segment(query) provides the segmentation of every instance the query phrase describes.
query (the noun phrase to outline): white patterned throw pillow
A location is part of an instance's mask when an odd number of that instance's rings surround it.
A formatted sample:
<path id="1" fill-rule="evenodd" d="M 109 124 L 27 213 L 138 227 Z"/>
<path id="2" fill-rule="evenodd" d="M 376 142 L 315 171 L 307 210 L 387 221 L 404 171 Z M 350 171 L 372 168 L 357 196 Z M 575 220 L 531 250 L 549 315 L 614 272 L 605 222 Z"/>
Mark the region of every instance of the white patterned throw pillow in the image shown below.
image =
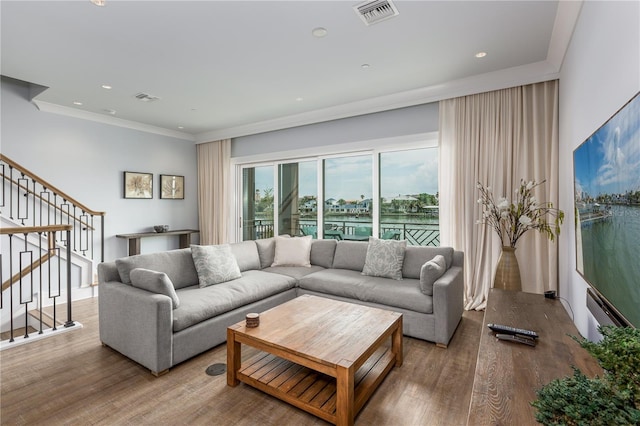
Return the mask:
<path id="1" fill-rule="evenodd" d="M 364 266 L 362 273 L 364 275 L 391 278 L 397 280 L 402 280 L 402 266 L 404 261 L 404 257 L 406 249 L 406 240 L 399 241 L 395 240 L 381 240 L 376 238 L 370 237 Z"/>
<path id="2" fill-rule="evenodd" d="M 221 245 L 209 245 L 205 246 L 191 245 L 192 255 L 199 280 L 199 287 L 206 287 L 210 285 L 217 284 L 233 280 L 241 277 L 241 273 L 237 261 L 228 244 Z"/>

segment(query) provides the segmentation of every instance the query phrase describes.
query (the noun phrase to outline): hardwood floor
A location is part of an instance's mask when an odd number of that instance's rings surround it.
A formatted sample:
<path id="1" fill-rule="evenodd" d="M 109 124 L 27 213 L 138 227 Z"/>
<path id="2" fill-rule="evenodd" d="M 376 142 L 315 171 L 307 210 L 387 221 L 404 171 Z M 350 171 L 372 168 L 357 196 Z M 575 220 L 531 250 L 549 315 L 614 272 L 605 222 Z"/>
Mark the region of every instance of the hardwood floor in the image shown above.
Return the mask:
<path id="1" fill-rule="evenodd" d="M 97 298 L 74 302 L 74 318 L 84 324 L 82 329 L 3 351 L 0 355 L 0 422 L 4 425 L 31 425 L 35 424 L 60 425 L 183 425 L 325 425 L 323 421 L 243 384 L 235 388 L 226 386 L 226 374 L 211 377 L 204 372 L 210 364 L 226 362 L 226 346 L 220 345 L 171 369 L 168 374 L 155 378 L 148 370 L 100 343 L 98 332 Z M 355 420 L 357 425 L 466 425 L 483 317 L 483 312 L 466 312 L 447 350 L 438 348 L 432 343 L 404 337 L 404 364 L 391 371 Z"/>

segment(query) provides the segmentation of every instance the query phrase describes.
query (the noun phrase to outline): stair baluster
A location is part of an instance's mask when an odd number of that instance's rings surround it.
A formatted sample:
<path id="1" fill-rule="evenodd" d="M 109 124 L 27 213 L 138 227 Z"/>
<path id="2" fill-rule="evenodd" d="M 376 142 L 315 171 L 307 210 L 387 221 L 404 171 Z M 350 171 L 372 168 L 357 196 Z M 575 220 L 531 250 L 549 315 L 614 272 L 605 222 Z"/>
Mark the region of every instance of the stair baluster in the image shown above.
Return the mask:
<path id="1" fill-rule="evenodd" d="M 71 308 L 72 252 L 94 261 L 104 262 L 104 239 L 105 213 L 90 209 L 10 159 L 0 153 L 0 173 L 2 180 L 0 202 L 0 214 L 15 223 L 0 230 L 3 239 L 8 237 L 9 254 L 0 253 L 0 280 L 3 292 L 8 291 L 9 295 L 4 294 L 0 299 L 0 310 L 10 310 L 8 317 L 3 313 L 3 321 L 9 322 L 9 341 L 14 342 L 16 331 L 14 321 L 15 315 L 25 313 L 23 338 L 28 338 L 30 332 L 43 334 L 45 321 L 43 317 L 45 305 L 51 304 L 53 319 L 52 329 L 57 330 L 57 305 L 63 291 L 63 282 L 66 278 L 67 317 L 63 327 L 74 327 Z M 30 329 L 27 314 L 30 305 L 37 309 L 38 330 Z M 66 260 L 62 261 L 61 245 L 66 249 Z M 82 275 L 93 281 L 93 273 Z M 96 242 L 96 227 L 101 229 Z M 8 278 L 2 274 L 8 269 Z M 66 267 L 66 277 L 61 276 Z M 100 222 L 95 221 L 96 216 L 100 217 Z M 45 292 L 50 301 L 46 303 Z M 14 268 L 19 268 L 19 272 L 14 273 Z M 21 241 L 24 247 L 18 248 Z M 99 258 L 95 255 L 99 249 Z"/>

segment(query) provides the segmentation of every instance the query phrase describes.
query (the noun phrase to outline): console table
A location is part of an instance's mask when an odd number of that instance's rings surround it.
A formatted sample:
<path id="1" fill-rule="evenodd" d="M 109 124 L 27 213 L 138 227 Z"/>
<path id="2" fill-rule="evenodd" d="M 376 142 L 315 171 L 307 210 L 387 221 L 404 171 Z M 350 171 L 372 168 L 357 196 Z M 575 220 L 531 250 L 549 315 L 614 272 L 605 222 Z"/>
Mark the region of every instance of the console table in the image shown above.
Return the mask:
<path id="1" fill-rule="evenodd" d="M 590 377 L 604 374 L 595 359 L 568 335 L 579 336 L 579 332 L 558 299 L 547 299 L 538 294 L 491 289 L 485 312 L 467 424 L 472 425 L 536 425 L 534 408 L 529 404 L 536 399 L 536 391 L 554 379 L 573 375 L 572 364 Z M 487 327 L 489 323 L 499 324 L 536 331 L 540 337 L 535 347 L 496 339 Z"/>
<path id="2" fill-rule="evenodd" d="M 185 230 L 177 230 L 158 233 L 159 232 L 151 232 L 127 234 L 120 234 L 115 236 L 118 238 L 128 239 L 128 255 L 130 256 L 140 254 L 140 239 L 147 237 L 155 237 L 173 235 L 179 236 L 179 248 L 189 248 L 191 241 L 191 234 L 200 232 L 198 230 L 189 229 Z"/>

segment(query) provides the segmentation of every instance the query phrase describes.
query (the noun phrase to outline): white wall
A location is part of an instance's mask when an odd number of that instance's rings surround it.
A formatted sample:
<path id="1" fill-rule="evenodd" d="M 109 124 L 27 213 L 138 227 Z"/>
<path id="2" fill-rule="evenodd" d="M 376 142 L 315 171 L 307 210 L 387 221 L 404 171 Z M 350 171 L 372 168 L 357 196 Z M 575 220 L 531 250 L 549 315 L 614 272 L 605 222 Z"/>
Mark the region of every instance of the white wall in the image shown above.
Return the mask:
<path id="1" fill-rule="evenodd" d="M 586 290 L 588 285 L 576 271 L 575 228 L 575 219 L 573 211 L 573 151 L 640 90 L 640 2 L 586 1 L 583 5 L 577 25 L 560 73 L 560 150 L 559 154 L 560 172 L 560 208 L 567 212 L 566 219 L 560 239 L 559 295 L 568 300 L 574 312 L 576 325 L 581 334 L 591 339 L 597 339 L 596 323 L 586 307 Z"/>
<path id="2" fill-rule="evenodd" d="M 5 155 L 94 210 L 106 212 L 105 240 L 105 261 L 128 255 L 126 240 L 115 238 L 116 234 L 150 231 L 153 225 L 168 224 L 173 229 L 198 228 L 196 150 L 194 143 L 170 137 L 40 111 L 29 100 L 29 86 L 3 77 L 1 88 L 1 134 L 0 150 Z M 149 172 L 154 174 L 154 198 L 150 200 L 123 199 L 123 171 Z M 159 200 L 159 174 L 185 175 L 185 200 Z M 177 237 L 164 236 L 142 240 L 142 253 L 160 251 L 179 247 Z"/>
<path id="3" fill-rule="evenodd" d="M 302 149 L 388 138 L 427 133 L 438 130 L 439 104 L 436 102 L 370 114 L 297 127 L 249 136 L 235 138 L 232 143 L 232 154 L 233 158 L 269 153 L 287 151 L 293 151 Z"/>

